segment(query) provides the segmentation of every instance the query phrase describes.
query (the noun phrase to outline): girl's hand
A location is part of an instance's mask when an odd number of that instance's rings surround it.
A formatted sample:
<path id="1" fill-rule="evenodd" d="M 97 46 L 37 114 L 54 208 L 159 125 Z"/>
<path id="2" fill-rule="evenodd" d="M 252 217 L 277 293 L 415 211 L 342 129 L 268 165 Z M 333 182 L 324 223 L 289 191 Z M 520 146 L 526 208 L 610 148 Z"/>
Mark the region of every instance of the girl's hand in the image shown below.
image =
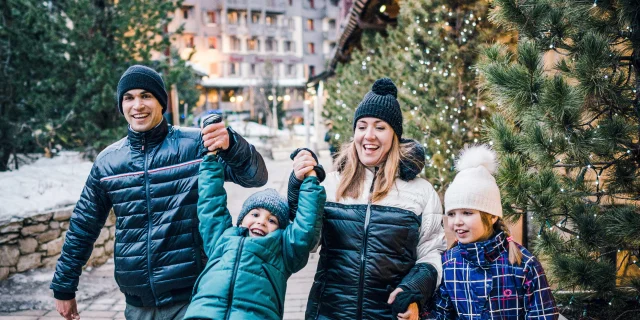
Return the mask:
<path id="1" fill-rule="evenodd" d="M 298 153 L 294 159 L 293 164 L 293 168 L 294 174 L 298 180 L 302 180 L 309 176 L 316 176 L 315 172 L 313 169 L 317 164 L 317 163 L 312 156 L 311 153 L 305 150 L 303 150 Z"/>

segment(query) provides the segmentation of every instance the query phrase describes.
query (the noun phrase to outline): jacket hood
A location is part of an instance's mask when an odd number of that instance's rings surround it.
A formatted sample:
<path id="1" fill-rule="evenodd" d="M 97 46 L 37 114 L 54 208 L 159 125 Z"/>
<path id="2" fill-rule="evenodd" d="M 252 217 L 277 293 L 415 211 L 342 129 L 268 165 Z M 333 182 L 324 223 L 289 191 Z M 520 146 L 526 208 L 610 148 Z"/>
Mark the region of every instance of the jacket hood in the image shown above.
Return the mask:
<path id="1" fill-rule="evenodd" d="M 409 153 L 400 159 L 399 168 L 399 178 L 404 181 L 408 181 L 412 180 L 418 176 L 425 166 L 425 150 L 423 146 L 415 140 L 411 139 L 404 139 L 404 138 L 399 141 L 403 145 L 413 145 Z M 338 172 L 342 173 L 345 164 L 343 160 L 343 162 L 337 164 L 337 168 Z"/>

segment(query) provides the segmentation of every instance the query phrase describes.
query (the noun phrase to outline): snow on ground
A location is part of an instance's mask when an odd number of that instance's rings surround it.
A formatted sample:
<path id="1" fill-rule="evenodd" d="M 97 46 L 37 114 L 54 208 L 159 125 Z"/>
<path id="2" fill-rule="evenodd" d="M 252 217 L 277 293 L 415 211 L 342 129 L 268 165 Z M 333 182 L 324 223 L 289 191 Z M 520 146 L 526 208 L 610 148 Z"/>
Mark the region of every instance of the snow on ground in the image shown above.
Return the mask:
<path id="1" fill-rule="evenodd" d="M 83 160 L 79 152 L 62 152 L 52 159 L 42 158 L 32 164 L 20 167 L 18 171 L 0 172 L 0 210 L 0 222 L 31 216 L 52 209 L 74 204 L 78 199 L 92 166 L 92 162 Z"/>
<path id="2" fill-rule="evenodd" d="M 253 122 L 237 121 L 233 121 L 228 123 L 237 133 L 244 137 L 272 137 L 274 132 L 273 128 L 260 124 Z M 277 130 L 276 135 L 279 138 L 289 138 L 292 136 L 304 137 L 306 133 L 306 129 L 304 125 L 294 125 L 291 131 L 288 129 Z M 309 132 L 313 140 L 314 133 L 314 126 L 310 126 Z"/>

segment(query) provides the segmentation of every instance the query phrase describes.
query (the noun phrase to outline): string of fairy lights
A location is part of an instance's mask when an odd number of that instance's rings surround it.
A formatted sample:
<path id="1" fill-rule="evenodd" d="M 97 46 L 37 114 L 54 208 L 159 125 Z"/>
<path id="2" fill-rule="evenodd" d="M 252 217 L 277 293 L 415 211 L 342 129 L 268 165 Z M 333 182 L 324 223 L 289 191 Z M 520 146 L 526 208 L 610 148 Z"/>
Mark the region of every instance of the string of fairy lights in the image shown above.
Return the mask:
<path id="1" fill-rule="evenodd" d="M 409 35 L 405 44 L 397 46 L 398 51 L 412 57 L 408 62 L 414 73 L 398 84 L 399 98 L 403 100 L 402 106 L 409 106 L 406 110 L 405 124 L 417 128 L 418 134 L 412 135 L 419 139 L 427 151 L 425 173 L 438 191 L 443 189 L 454 170 L 454 159 L 463 143 L 477 143 L 481 141 L 481 131 L 490 110 L 484 105 L 474 84 L 478 73 L 471 63 L 464 63 L 469 57 L 459 50 L 477 40 L 487 22 L 479 12 L 469 9 L 461 14 L 445 6 L 441 6 L 436 10 L 432 10 L 420 16 L 415 16 L 406 28 Z M 338 120 L 349 122 L 357 103 L 352 106 L 353 102 L 348 103 L 342 99 L 342 93 L 349 94 L 349 87 L 361 85 L 359 81 L 351 79 L 342 83 L 339 79 L 336 84 L 335 98 L 330 102 L 345 112 L 335 114 Z M 371 71 L 385 56 L 379 55 L 376 50 L 369 50 L 358 63 L 360 71 L 364 74 Z M 451 81 L 451 79 L 466 81 L 466 85 L 459 94 L 437 95 L 439 82 Z M 585 163 L 585 168 L 595 173 L 593 184 L 597 193 L 606 193 L 602 165 L 591 163 Z M 546 231 L 553 232 L 555 228 L 566 229 L 569 219 L 569 213 L 555 223 L 545 218 L 538 233 L 538 238 Z M 633 264 L 640 268 L 640 261 L 628 250 L 625 254 L 628 264 Z M 581 241 L 579 234 L 569 235 L 571 241 Z M 560 193 L 574 192 L 571 187 L 562 187 Z M 566 132 L 565 140 L 569 143 L 575 138 Z M 627 149 L 623 157 L 632 157 L 631 150 Z M 340 134 L 336 132 L 335 139 L 340 140 Z M 549 49 L 557 50 L 552 42 Z M 595 0 L 592 7 L 596 7 L 599 1 Z M 438 135 L 433 134 L 438 126 Z M 549 144 L 553 143 L 554 138 L 550 138 Z M 558 160 L 557 164 L 563 164 L 562 160 Z M 618 247 L 617 252 L 625 250 Z M 604 79 L 608 79 L 609 75 L 604 75 Z M 571 305 L 575 297 L 571 296 Z M 531 221 L 536 217 L 530 215 Z M 595 131 L 600 128 L 596 124 Z"/>

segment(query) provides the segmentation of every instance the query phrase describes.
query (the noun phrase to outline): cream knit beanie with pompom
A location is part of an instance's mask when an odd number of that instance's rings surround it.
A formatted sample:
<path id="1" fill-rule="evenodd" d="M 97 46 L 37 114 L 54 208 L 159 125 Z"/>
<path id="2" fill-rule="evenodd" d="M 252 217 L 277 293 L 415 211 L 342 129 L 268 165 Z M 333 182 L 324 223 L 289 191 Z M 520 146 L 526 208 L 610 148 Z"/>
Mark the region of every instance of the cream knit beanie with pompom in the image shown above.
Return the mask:
<path id="1" fill-rule="evenodd" d="M 500 192 L 495 179 L 492 174 L 497 170 L 496 153 L 488 146 L 484 144 L 470 146 L 461 151 L 458 159 L 456 162 L 456 169 L 458 173 L 450 185 L 445 193 L 444 204 L 446 213 L 456 209 L 475 209 L 495 216 L 502 217 L 502 207 L 501 203 Z"/>

